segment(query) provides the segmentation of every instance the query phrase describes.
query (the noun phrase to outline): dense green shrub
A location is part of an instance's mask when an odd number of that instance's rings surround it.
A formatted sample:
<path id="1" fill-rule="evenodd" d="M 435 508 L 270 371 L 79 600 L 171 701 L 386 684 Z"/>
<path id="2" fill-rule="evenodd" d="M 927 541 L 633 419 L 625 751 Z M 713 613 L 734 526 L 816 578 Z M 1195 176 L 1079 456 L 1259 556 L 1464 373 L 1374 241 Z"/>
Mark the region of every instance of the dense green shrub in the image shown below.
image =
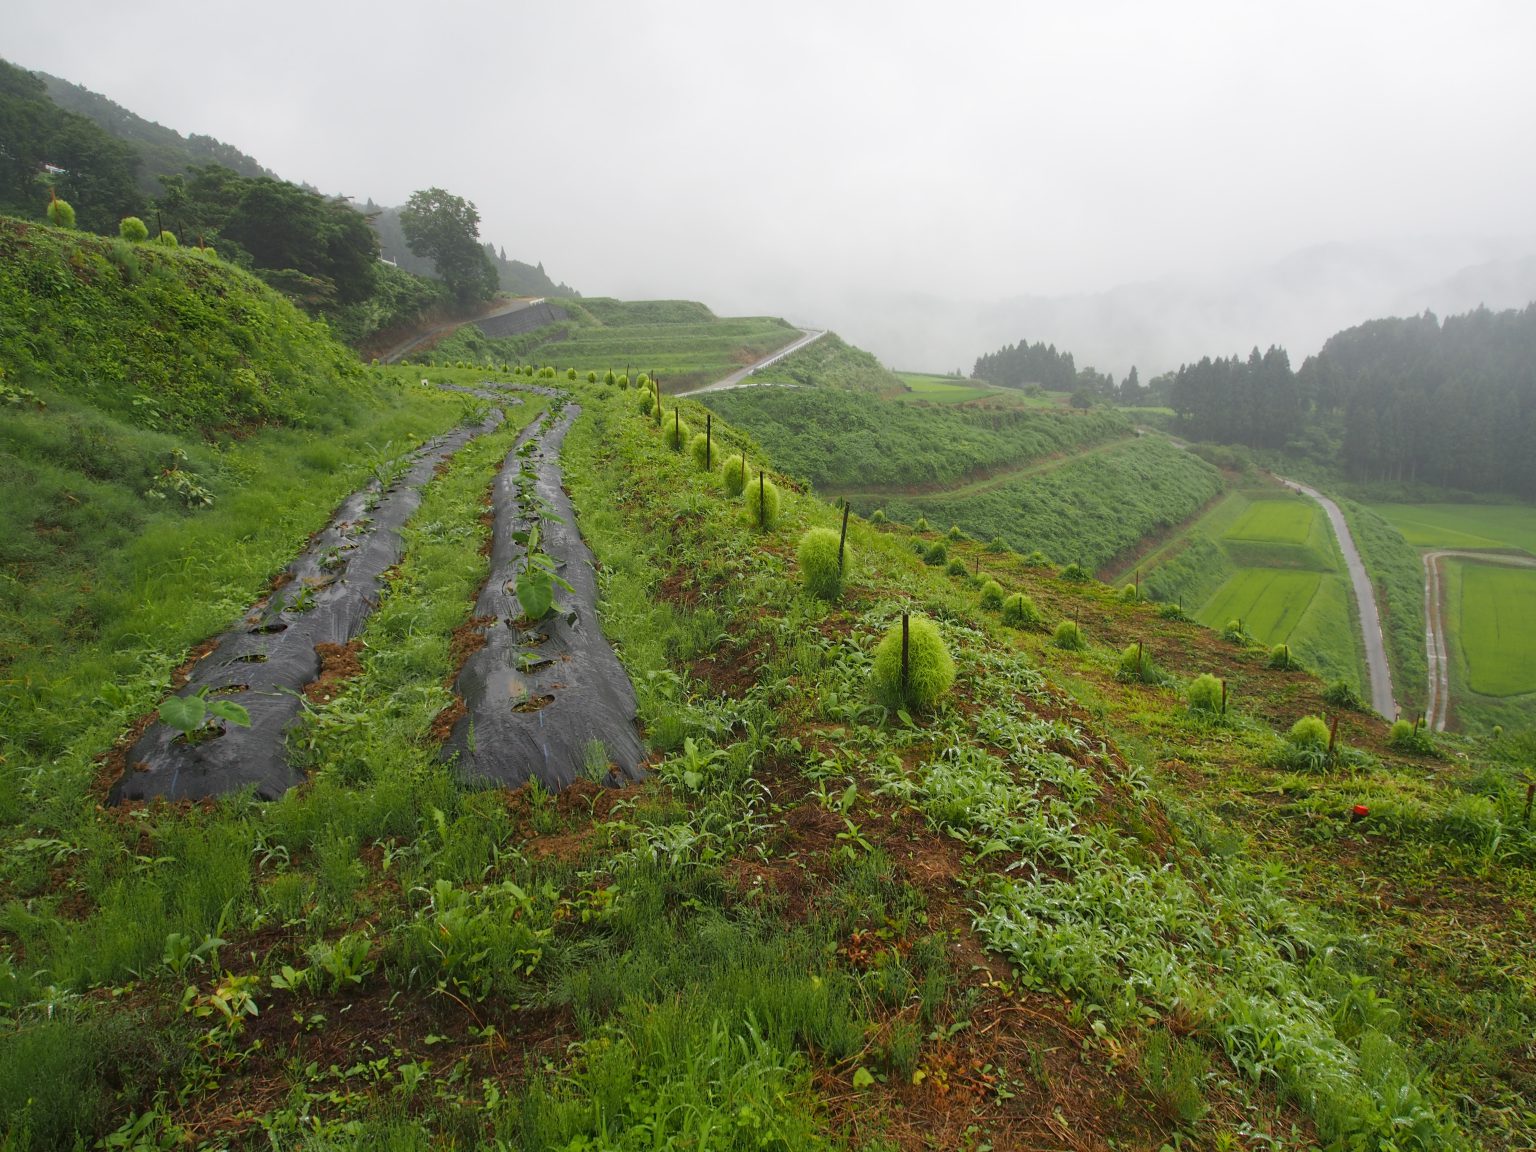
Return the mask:
<path id="1" fill-rule="evenodd" d="M 982 586 L 980 598 L 980 603 L 983 608 L 991 610 L 998 610 L 1002 608 L 1005 597 L 1005 593 L 1001 584 L 994 579 L 988 579 Z"/>
<path id="2" fill-rule="evenodd" d="M 604 378 L 604 383 L 610 387 L 614 385 L 616 381 L 615 374 L 611 368 L 606 371 Z"/>
<path id="3" fill-rule="evenodd" d="M 969 574 L 969 570 L 964 561 L 957 557 L 949 561 L 946 571 L 950 576 L 963 577 Z"/>
<path id="4" fill-rule="evenodd" d="M 165 247 L 172 248 L 177 248 L 180 244 L 175 234 L 167 230 L 162 230 L 155 239 L 155 242 Z"/>
<path id="5" fill-rule="evenodd" d="M 917 532 L 925 532 L 929 530 L 929 525 L 925 517 L 919 515 L 913 526 L 913 530 Z"/>
<path id="6" fill-rule="evenodd" d="M 1008 544 L 999 536 L 994 536 L 986 546 L 986 551 L 990 553 L 1006 553 L 1009 549 Z"/>
<path id="7" fill-rule="evenodd" d="M 714 462 L 712 449 L 709 436 L 702 432 L 694 435 L 690 444 L 690 452 L 699 470 L 712 470 Z"/>
<path id="8" fill-rule="evenodd" d="M 636 405 L 638 409 L 644 416 L 649 417 L 652 413 L 654 405 L 654 399 L 648 392 L 642 391 L 637 394 Z"/>
<path id="9" fill-rule="evenodd" d="M 1309 715 L 1301 718 L 1292 726 L 1288 735 L 1289 742 L 1294 746 L 1302 748 L 1326 750 L 1330 739 L 1329 725 L 1320 717 Z"/>
<path id="10" fill-rule="evenodd" d="M 1335 707 L 1358 711 L 1362 710 L 1363 703 L 1353 687 L 1347 680 L 1339 679 L 1331 683 L 1322 694 L 1323 701 Z"/>
<path id="11" fill-rule="evenodd" d="M 664 443 L 669 449 L 679 452 L 683 451 L 688 442 L 691 431 L 686 423 L 682 422 L 679 415 L 674 411 L 671 419 L 664 419 Z"/>
<path id="12" fill-rule="evenodd" d="M 746 481 L 746 464 L 742 455 L 736 454 L 728 458 L 723 465 L 722 476 L 722 485 L 727 496 L 733 497 L 741 495 L 745 487 Z"/>
<path id="13" fill-rule="evenodd" d="M 1078 651 L 1086 648 L 1086 642 L 1081 629 L 1075 621 L 1066 620 L 1060 623 L 1054 632 L 1052 642 L 1058 648 L 1071 651 Z"/>
<path id="14" fill-rule="evenodd" d="M 1190 710 L 1214 714 L 1222 712 L 1223 687 L 1220 680 L 1212 674 L 1202 673 L 1191 682 L 1187 694 Z"/>
<path id="15" fill-rule="evenodd" d="M 852 562 L 852 550 L 844 546 L 842 566 L 839 562 L 840 534 L 831 528 L 810 528 L 802 537 L 797 552 L 803 587 L 812 595 L 827 601 L 835 601 L 840 594 L 843 581 Z"/>
<path id="16" fill-rule="evenodd" d="M 620 374 L 617 378 L 617 385 L 621 390 L 628 389 L 630 385 L 629 378 L 627 374 Z M 652 388 L 641 389 L 653 393 L 657 396 L 657 401 L 659 404 L 659 390 Z"/>
<path id="17" fill-rule="evenodd" d="M 913 710 L 930 710 L 951 686 L 955 676 L 955 667 L 936 625 L 924 617 L 910 617 L 908 624 L 908 677 L 904 685 L 901 678 L 902 626 L 899 620 L 881 641 L 876 650 L 871 671 L 872 682 L 877 699 L 889 708 L 906 707 Z"/>
<path id="18" fill-rule="evenodd" d="M 63 229 L 74 229 L 76 224 L 76 215 L 72 205 L 61 199 L 50 200 L 47 210 L 47 219 L 56 227 Z"/>
<path id="19" fill-rule="evenodd" d="M 597 384 L 597 375 L 594 369 L 587 373 L 587 382 L 590 384 Z"/>
<path id="20" fill-rule="evenodd" d="M 1241 644 L 1246 644 L 1250 638 L 1244 630 L 1240 619 L 1233 619 L 1228 621 L 1222 632 L 1222 638 L 1230 642 Z"/>
<path id="21" fill-rule="evenodd" d="M 148 239 L 148 227 L 141 218 L 134 216 L 128 216 L 121 220 L 119 226 L 119 234 L 122 239 L 132 242 L 140 242 Z"/>
<path id="22" fill-rule="evenodd" d="M 746 489 L 747 519 L 752 526 L 765 530 L 771 529 L 777 521 L 780 508 L 780 494 L 775 484 L 761 475 L 756 478 L 748 478 Z"/>
<path id="23" fill-rule="evenodd" d="M 1268 666 L 1273 669 L 1286 670 L 1300 669 L 1301 665 L 1292 654 L 1288 644 L 1282 643 L 1274 647 L 1271 651 Z"/>
<path id="24" fill-rule="evenodd" d="M 869 518 L 870 523 L 876 525 L 883 525 L 887 523 L 887 519 L 886 515 L 882 509 L 875 509 L 871 514 Z"/>
<path id="25" fill-rule="evenodd" d="M 1388 745 L 1397 751 L 1418 756 L 1435 755 L 1436 749 L 1432 739 L 1422 727 L 1400 718 L 1391 725 L 1388 738 Z"/>
<path id="26" fill-rule="evenodd" d="M 1086 582 L 1091 578 L 1091 574 L 1081 565 L 1074 562 L 1064 567 L 1059 574 L 1061 579 L 1071 582 L 1080 583 Z"/>
<path id="27" fill-rule="evenodd" d="M 1052 561 L 1044 553 L 1037 549 L 1033 551 L 1025 558 L 1024 562 L 1027 567 L 1036 568 L 1044 568 L 1052 566 Z"/>
<path id="28" fill-rule="evenodd" d="M 1017 628 L 1029 628 L 1038 626 L 1041 622 L 1041 615 L 1031 597 L 1023 593 L 1016 593 L 1007 597 L 1003 604 L 1002 615 L 1004 623 Z"/>
<path id="29" fill-rule="evenodd" d="M 923 551 L 923 557 L 926 564 L 937 567 L 944 565 L 947 561 L 947 550 L 943 541 L 937 541 Z"/>
<path id="30" fill-rule="evenodd" d="M 1120 593 L 1120 599 L 1125 602 L 1135 603 L 1141 599 L 1139 589 L 1135 583 L 1125 584 Z"/>
<path id="31" fill-rule="evenodd" d="M 1162 682 L 1163 674 L 1143 644 L 1132 643 L 1123 650 L 1118 664 L 1117 679 L 1125 681 L 1155 684 Z"/>
<path id="32" fill-rule="evenodd" d="M 1168 603 L 1161 606 L 1158 613 L 1159 617 L 1163 619 L 1179 621 L 1187 621 L 1189 617 L 1178 603 Z"/>
<path id="33" fill-rule="evenodd" d="M 947 534 L 950 540 L 958 542 L 966 539 L 966 534 L 960 529 L 958 525 L 952 525 Z"/>
<path id="34" fill-rule="evenodd" d="M 572 382 L 576 381 L 578 377 L 577 370 L 573 367 L 567 369 L 567 379 Z"/>

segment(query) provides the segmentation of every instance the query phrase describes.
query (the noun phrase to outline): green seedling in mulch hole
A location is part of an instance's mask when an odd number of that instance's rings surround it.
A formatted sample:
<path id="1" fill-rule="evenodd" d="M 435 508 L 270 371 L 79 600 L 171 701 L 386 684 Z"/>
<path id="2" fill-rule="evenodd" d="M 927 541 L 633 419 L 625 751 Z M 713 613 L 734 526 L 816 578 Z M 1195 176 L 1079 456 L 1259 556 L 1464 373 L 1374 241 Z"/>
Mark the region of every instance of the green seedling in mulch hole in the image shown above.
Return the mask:
<path id="1" fill-rule="evenodd" d="M 231 701 L 206 698 L 209 688 L 205 687 L 195 694 L 187 696 L 173 696 L 162 702 L 157 711 L 160 721 L 181 733 L 187 743 L 199 743 L 222 734 L 223 728 L 215 724 L 215 720 L 248 728 L 251 723 L 248 709 Z"/>
<path id="2" fill-rule="evenodd" d="M 537 521 L 526 533 L 520 532 L 514 533 L 514 539 L 525 547 L 525 558 L 523 568 L 515 578 L 515 592 L 526 619 L 535 622 L 545 617 L 553 607 L 555 585 L 574 593 L 574 588 L 557 574 L 554 559 L 539 550 L 539 525 Z"/>

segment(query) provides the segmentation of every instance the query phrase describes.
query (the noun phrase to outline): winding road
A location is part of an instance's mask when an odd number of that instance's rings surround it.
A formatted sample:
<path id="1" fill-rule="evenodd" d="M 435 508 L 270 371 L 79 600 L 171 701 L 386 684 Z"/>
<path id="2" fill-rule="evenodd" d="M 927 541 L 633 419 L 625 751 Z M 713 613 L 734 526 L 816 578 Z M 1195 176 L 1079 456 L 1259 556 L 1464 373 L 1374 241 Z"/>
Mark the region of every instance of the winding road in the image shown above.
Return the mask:
<path id="1" fill-rule="evenodd" d="M 800 329 L 801 337 L 775 352 L 717 381 L 697 388 L 674 394 L 680 396 L 693 396 L 746 386 L 748 377 L 799 350 L 825 335 L 827 330 Z"/>
<path id="2" fill-rule="evenodd" d="M 1320 503 L 1327 515 L 1345 560 L 1359 612 L 1366 657 L 1372 708 L 1389 719 L 1395 718 L 1396 704 L 1380 619 L 1372 586 L 1341 510 L 1332 500 L 1310 486 L 1282 477 L 1276 478 Z"/>
<path id="3" fill-rule="evenodd" d="M 1536 559 L 1508 554 L 1449 549 L 1428 551 L 1423 554 L 1425 573 L 1425 606 L 1428 683 L 1426 722 L 1432 731 L 1444 731 L 1448 720 L 1450 701 L 1448 649 L 1446 640 L 1445 601 L 1442 589 L 1442 561 L 1446 558 L 1463 558 L 1479 562 L 1531 568 L 1536 566 Z"/>

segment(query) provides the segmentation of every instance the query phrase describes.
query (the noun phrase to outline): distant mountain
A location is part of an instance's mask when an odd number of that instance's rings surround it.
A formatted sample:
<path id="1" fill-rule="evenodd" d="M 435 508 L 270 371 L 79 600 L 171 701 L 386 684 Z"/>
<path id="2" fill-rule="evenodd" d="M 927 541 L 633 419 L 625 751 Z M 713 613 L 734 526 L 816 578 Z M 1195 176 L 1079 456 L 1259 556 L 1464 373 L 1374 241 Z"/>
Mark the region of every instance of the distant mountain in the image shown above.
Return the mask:
<path id="1" fill-rule="evenodd" d="M 247 177 L 265 176 L 277 179 L 276 174 L 239 149 L 209 136 L 196 134 L 184 137 L 179 132 L 143 118 L 101 95 L 69 81 L 41 72 L 36 72 L 46 85 L 48 95 L 59 107 L 90 119 L 111 135 L 134 145 L 143 160 L 137 177 L 141 190 L 148 196 L 159 196 L 163 191 L 159 176 L 184 172 L 189 166 L 216 163 Z"/>
<path id="2" fill-rule="evenodd" d="M 1536 299 L 1536 237 L 1522 240 L 1464 239 L 1375 244 L 1328 244 L 1299 251 L 1277 261 L 1203 277 L 1174 277 L 1117 287 L 1100 293 L 1060 296 L 1021 296 L 1001 301 L 956 301 L 917 293 L 842 295 L 797 306 L 897 368 L 969 371 L 977 356 L 1021 340 L 1046 343 L 1075 354 L 1076 363 L 1123 376 L 1135 364 L 1143 379 L 1205 356 L 1230 355 L 1280 343 L 1298 363 L 1335 332 L 1378 316 L 1463 312 L 1482 305 L 1495 309 L 1522 307 Z"/>

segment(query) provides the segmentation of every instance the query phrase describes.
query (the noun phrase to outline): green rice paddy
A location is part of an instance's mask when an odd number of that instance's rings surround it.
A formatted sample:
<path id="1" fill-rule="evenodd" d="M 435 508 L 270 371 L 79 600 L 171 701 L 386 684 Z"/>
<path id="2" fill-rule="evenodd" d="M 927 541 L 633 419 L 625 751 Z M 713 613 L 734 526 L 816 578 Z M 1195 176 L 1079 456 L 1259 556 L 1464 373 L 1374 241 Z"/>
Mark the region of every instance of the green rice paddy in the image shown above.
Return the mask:
<path id="1" fill-rule="evenodd" d="M 1453 643 L 1456 653 L 1456 673 L 1461 673 L 1466 687 L 1476 694 L 1501 698 L 1536 692 L 1536 613 L 1536 570 L 1448 559 L 1446 568 L 1456 570 L 1451 582 L 1452 597 L 1447 614 L 1454 630 Z"/>
<path id="2" fill-rule="evenodd" d="M 1395 526 L 1413 546 L 1420 548 L 1460 548 L 1472 550 L 1494 550 L 1515 549 L 1536 555 L 1536 507 L 1528 505 L 1434 504 L 1373 504 L 1371 508 Z"/>

